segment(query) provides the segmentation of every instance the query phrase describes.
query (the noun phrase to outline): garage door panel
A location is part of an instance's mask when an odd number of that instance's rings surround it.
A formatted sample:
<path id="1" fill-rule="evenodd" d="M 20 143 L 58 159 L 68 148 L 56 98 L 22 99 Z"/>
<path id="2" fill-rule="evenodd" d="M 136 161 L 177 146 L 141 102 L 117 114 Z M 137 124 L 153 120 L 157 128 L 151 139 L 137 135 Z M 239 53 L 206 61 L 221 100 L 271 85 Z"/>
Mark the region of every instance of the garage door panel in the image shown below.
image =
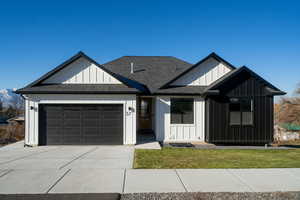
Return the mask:
<path id="1" fill-rule="evenodd" d="M 62 145 L 63 143 L 62 142 L 63 140 L 56 137 L 55 138 L 53 137 L 49 137 L 51 138 L 47 138 L 47 142 L 53 145 Z"/>
<path id="2" fill-rule="evenodd" d="M 61 111 L 57 112 L 48 112 L 47 114 L 47 118 L 52 119 L 62 118 L 61 119 L 63 118 L 63 112 Z"/>
<path id="3" fill-rule="evenodd" d="M 62 119 L 50 119 L 48 118 L 46 122 L 48 127 L 62 127 L 63 123 Z"/>
<path id="4" fill-rule="evenodd" d="M 52 136 L 58 136 L 63 135 L 63 129 L 61 128 L 53 128 L 49 127 L 47 130 L 48 134 Z"/>
<path id="5" fill-rule="evenodd" d="M 80 136 L 81 134 L 81 130 L 80 128 L 72 127 L 64 127 L 63 132 L 64 135 L 72 136 L 70 135 Z"/>
<path id="6" fill-rule="evenodd" d="M 98 127 L 100 122 L 98 119 L 92 118 L 94 119 L 83 119 L 82 121 L 82 125 L 85 127 Z"/>
<path id="7" fill-rule="evenodd" d="M 73 111 L 64 111 L 64 118 L 67 119 L 80 119 L 81 115 L 80 116 L 80 111 L 75 111 L 77 112 Z"/>
<path id="8" fill-rule="evenodd" d="M 123 122 L 119 120 L 103 120 L 103 124 L 102 122 L 101 126 L 104 127 L 108 128 L 118 126 Z"/>
<path id="9" fill-rule="evenodd" d="M 83 114 L 82 112 L 83 117 L 92 118 L 97 118 L 99 114 L 99 111 L 101 110 L 97 109 L 83 109 Z"/>
<path id="10" fill-rule="evenodd" d="M 62 105 L 41 105 L 40 116 L 40 144 L 123 144 L 123 105 L 119 104 L 106 104 L 84 105 Z"/>
<path id="11" fill-rule="evenodd" d="M 83 135 L 88 136 L 99 136 L 100 135 L 100 131 L 98 127 L 94 128 L 85 128 L 82 130 L 83 134 Z"/>
<path id="12" fill-rule="evenodd" d="M 101 112 L 104 114 L 105 118 L 110 117 L 116 117 L 114 116 L 118 115 L 122 114 L 122 112 L 118 112 L 110 111 L 111 112 L 105 111 L 107 112 Z"/>
<path id="13" fill-rule="evenodd" d="M 119 133 L 119 129 L 121 128 L 118 127 L 116 128 L 102 128 L 101 130 L 101 134 L 104 135 L 109 135 L 107 136 L 113 135 L 121 135 Z M 110 136 L 112 137 L 114 136 Z"/>
<path id="14" fill-rule="evenodd" d="M 63 144 L 67 144 L 72 145 L 82 144 L 82 137 L 78 136 L 71 136 L 65 137 L 64 135 L 63 140 Z"/>
<path id="15" fill-rule="evenodd" d="M 96 138 L 89 137 L 88 139 L 87 137 L 85 142 L 89 143 L 90 144 L 99 144 L 99 143 L 108 145 L 111 144 L 116 144 L 116 145 L 120 144 L 120 141 L 121 143 L 123 139 L 115 138 L 104 138 L 94 137 Z"/>
<path id="16" fill-rule="evenodd" d="M 66 127 L 81 127 L 81 119 L 70 119 L 66 118 L 68 119 L 65 118 L 63 122 L 63 126 Z"/>

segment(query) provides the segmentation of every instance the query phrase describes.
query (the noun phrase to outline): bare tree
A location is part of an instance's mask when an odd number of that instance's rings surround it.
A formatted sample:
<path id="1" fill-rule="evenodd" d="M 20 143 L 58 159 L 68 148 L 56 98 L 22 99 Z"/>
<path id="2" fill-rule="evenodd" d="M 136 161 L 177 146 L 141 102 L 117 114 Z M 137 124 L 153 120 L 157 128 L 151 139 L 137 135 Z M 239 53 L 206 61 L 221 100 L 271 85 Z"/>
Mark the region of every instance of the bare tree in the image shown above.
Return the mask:
<path id="1" fill-rule="evenodd" d="M 15 97 L 10 100 L 10 105 L 13 106 L 11 107 L 15 109 L 15 114 L 16 116 L 21 114 L 24 113 L 24 101 L 21 97 L 17 96 L 13 96 Z"/>
<path id="2" fill-rule="evenodd" d="M 295 97 L 293 98 L 283 98 L 281 99 L 279 104 L 275 110 L 275 114 L 276 122 L 281 123 L 300 124 L 300 98 Z"/>

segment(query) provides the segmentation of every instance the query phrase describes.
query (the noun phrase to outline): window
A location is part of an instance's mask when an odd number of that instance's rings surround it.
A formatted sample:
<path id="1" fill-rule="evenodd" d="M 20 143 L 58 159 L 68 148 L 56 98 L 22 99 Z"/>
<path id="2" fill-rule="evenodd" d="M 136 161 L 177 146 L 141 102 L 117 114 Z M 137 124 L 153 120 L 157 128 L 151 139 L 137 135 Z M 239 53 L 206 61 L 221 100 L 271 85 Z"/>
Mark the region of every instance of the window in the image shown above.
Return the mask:
<path id="1" fill-rule="evenodd" d="M 229 105 L 230 117 L 230 125 L 253 125 L 253 100 L 250 98 L 231 98 L 230 101 Z"/>
<path id="2" fill-rule="evenodd" d="M 149 100 L 142 99 L 141 101 L 140 108 L 140 117 L 146 119 L 144 118 L 149 118 L 150 116 L 151 111 L 150 109 Z"/>
<path id="3" fill-rule="evenodd" d="M 190 98 L 172 98 L 171 101 L 171 124 L 193 124 L 194 122 L 194 99 Z"/>

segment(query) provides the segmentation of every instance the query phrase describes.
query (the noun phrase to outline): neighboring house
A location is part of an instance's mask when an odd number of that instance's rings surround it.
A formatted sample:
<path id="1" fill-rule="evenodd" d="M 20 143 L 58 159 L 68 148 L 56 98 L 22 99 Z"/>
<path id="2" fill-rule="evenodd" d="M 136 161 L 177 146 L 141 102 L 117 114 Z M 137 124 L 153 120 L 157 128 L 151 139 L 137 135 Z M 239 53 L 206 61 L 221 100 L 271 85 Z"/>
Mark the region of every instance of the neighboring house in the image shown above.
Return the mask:
<path id="1" fill-rule="evenodd" d="M 29 145 L 74 144 L 136 144 L 140 135 L 154 133 L 156 140 L 166 142 L 200 142 L 246 144 L 265 144 L 273 141 L 273 96 L 286 94 L 243 65 L 238 69 L 214 53 L 195 64 L 191 64 L 177 58 L 169 56 L 125 56 L 101 65 L 80 51 L 76 55 L 24 88 L 17 90 L 25 99 L 26 120 L 25 143 Z"/>
<path id="2" fill-rule="evenodd" d="M 25 121 L 24 116 L 23 115 L 19 115 L 21 116 L 14 117 L 7 120 L 8 123 L 12 125 L 23 125 Z"/>

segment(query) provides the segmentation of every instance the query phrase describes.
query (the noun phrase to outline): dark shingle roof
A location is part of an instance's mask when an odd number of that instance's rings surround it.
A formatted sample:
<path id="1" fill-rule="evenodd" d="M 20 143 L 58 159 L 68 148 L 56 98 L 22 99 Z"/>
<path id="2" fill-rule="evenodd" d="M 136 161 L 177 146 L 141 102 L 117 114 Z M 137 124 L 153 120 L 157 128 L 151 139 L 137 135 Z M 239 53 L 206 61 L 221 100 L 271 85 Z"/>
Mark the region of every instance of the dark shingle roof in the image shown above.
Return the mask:
<path id="1" fill-rule="evenodd" d="M 59 93 L 68 94 L 75 94 L 79 93 L 84 94 L 124 94 L 139 93 L 140 91 L 134 88 L 132 88 L 122 84 L 51 84 L 47 85 L 41 85 L 30 87 L 26 87 L 18 90 L 17 92 L 20 93 L 27 94 L 25 93 L 38 94 L 48 93 L 57 94 L 61 94 Z"/>
<path id="2" fill-rule="evenodd" d="M 193 65 L 177 58 L 169 56 L 124 56 L 122 57 L 104 64 L 103 63 L 104 67 L 116 74 L 118 74 L 127 78 L 138 82 L 148 87 L 151 93 L 152 93 L 159 89 L 163 85 L 184 71 Z M 133 63 L 134 73 L 131 73 L 131 63 Z"/>
<path id="3" fill-rule="evenodd" d="M 157 90 L 154 94 L 160 95 L 164 94 L 181 95 L 199 95 L 203 94 L 204 90 L 208 87 L 206 86 L 176 86 L 178 87 L 174 87 L 162 89 Z"/>

